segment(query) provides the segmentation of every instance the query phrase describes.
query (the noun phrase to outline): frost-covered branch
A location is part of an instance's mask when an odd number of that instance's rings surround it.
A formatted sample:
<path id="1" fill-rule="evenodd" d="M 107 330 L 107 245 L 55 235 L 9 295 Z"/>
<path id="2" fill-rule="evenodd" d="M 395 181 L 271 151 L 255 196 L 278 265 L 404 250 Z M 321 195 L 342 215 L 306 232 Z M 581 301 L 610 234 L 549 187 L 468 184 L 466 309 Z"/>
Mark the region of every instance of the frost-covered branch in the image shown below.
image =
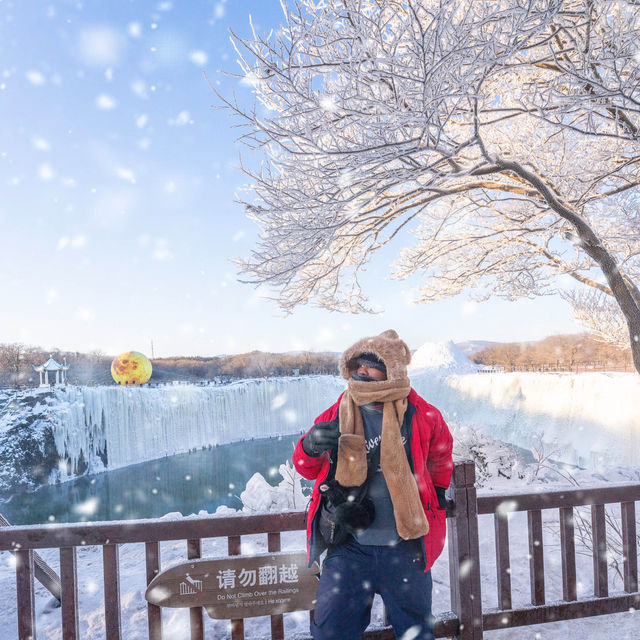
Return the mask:
<path id="1" fill-rule="evenodd" d="M 265 155 L 261 168 L 244 170 L 251 179 L 245 209 L 261 228 L 259 243 L 240 266 L 246 281 L 270 284 L 284 310 L 309 302 L 340 311 L 371 310 L 358 276 L 379 249 L 395 240 L 402 248 L 392 274 L 395 278 L 423 277 L 416 301 L 426 302 L 473 289 L 479 297 L 499 295 L 511 298 L 554 293 L 556 277 L 567 274 L 583 285 L 608 295 L 622 314 L 636 366 L 640 372 L 640 318 L 638 214 L 640 147 L 640 68 L 638 64 L 640 6 L 625 1 L 553 0 L 499 0 L 489 3 L 466 0 L 301 0 L 283 5 L 285 26 L 267 37 L 233 38 L 244 82 L 252 85 L 258 102 L 250 109 L 223 97 L 244 128 L 241 141 Z"/>

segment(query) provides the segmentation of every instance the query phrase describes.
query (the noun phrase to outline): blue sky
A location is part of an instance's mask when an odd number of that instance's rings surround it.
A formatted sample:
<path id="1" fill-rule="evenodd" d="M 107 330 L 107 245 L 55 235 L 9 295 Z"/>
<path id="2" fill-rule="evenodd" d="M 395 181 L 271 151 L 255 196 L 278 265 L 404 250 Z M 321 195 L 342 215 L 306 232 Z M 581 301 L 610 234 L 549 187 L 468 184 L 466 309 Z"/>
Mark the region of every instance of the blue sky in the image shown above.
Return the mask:
<path id="1" fill-rule="evenodd" d="M 242 147 L 234 142 L 238 133 L 228 113 L 211 108 L 217 101 L 203 75 L 228 95 L 234 89 L 241 99 L 251 100 L 251 88 L 217 71 L 239 72 L 228 31 L 249 34 L 249 14 L 260 32 L 279 27 L 281 15 L 279 0 L 154 0 L 93 0 L 85 2 L 0 1 L 0 289 L 0 342 L 16 341 L 71 350 L 99 349 L 111 355 L 131 348 L 150 354 L 150 340 L 154 341 L 155 355 L 210 355 L 251 350 L 341 350 L 360 337 L 394 327 L 413 349 L 428 340 L 530 340 L 553 334 L 579 331 L 566 304 L 557 298 L 475 304 L 463 297 L 419 307 L 409 304 L 410 283 L 385 280 L 388 268 L 401 243 L 375 258 L 366 275 L 367 291 L 384 312 L 374 316 L 341 315 L 306 306 L 285 319 L 275 304 L 238 280 L 232 260 L 251 251 L 257 231 L 234 199 L 246 179 L 236 168 Z"/>

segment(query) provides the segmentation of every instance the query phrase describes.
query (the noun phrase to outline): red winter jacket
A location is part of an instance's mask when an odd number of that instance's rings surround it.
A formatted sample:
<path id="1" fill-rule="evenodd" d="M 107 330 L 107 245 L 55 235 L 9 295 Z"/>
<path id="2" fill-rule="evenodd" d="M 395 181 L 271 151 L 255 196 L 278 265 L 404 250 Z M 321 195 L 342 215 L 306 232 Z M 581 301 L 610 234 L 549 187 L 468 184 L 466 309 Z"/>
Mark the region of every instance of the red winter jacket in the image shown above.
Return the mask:
<path id="1" fill-rule="evenodd" d="M 442 551 L 446 536 L 446 511 L 439 508 L 434 486 L 448 488 L 453 468 L 452 451 L 452 437 L 440 412 L 411 389 L 408 398 L 408 413 L 412 408 L 410 449 L 412 458 L 410 462 L 416 479 L 422 504 L 429 523 L 429 531 L 424 540 L 426 560 L 426 570 L 429 570 Z M 310 563 L 317 559 L 324 548 L 315 522 L 321 495 L 318 488 L 328 476 L 332 462 L 329 451 L 317 457 L 307 456 L 302 447 L 303 435 L 298 442 L 293 455 L 294 466 L 305 479 L 315 480 L 307 518 L 307 545 Z M 340 399 L 335 404 L 317 417 L 314 423 L 336 420 Z"/>

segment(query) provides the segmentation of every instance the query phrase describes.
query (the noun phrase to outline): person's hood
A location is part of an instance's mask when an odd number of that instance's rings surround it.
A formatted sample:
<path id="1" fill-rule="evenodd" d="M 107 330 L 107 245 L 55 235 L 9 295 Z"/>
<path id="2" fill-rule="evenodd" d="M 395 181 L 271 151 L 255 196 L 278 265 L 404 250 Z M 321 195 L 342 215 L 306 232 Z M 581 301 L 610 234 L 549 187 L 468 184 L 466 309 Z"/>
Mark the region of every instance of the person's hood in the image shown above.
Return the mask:
<path id="1" fill-rule="evenodd" d="M 396 331 L 390 329 L 376 336 L 363 338 L 344 351 L 340 360 L 340 372 L 343 378 L 350 380 L 352 374 L 357 368 L 357 357 L 364 353 L 373 353 L 381 359 L 387 367 L 387 380 L 399 381 L 407 378 L 407 366 L 411 360 L 410 350 L 404 341 L 400 339 Z"/>

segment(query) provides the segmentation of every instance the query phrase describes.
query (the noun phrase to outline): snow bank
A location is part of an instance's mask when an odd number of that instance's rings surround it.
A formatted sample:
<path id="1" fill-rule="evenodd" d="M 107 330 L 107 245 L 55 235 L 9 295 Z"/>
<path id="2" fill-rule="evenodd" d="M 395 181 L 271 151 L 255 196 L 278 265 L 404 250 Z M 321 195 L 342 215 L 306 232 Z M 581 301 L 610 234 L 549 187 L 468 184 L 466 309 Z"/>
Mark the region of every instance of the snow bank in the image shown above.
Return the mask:
<path id="1" fill-rule="evenodd" d="M 446 418 L 469 427 L 475 427 L 492 436 L 530 450 L 540 441 L 554 459 L 596 470 L 604 464 L 636 465 L 640 457 L 640 422 L 636 401 L 640 396 L 640 377 L 636 374 L 608 373 L 558 374 L 540 373 L 500 373 L 479 375 L 452 375 L 448 376 L 424 375 L 412 376 L 412 384 L 418 393 L 441 410 Z"/>

